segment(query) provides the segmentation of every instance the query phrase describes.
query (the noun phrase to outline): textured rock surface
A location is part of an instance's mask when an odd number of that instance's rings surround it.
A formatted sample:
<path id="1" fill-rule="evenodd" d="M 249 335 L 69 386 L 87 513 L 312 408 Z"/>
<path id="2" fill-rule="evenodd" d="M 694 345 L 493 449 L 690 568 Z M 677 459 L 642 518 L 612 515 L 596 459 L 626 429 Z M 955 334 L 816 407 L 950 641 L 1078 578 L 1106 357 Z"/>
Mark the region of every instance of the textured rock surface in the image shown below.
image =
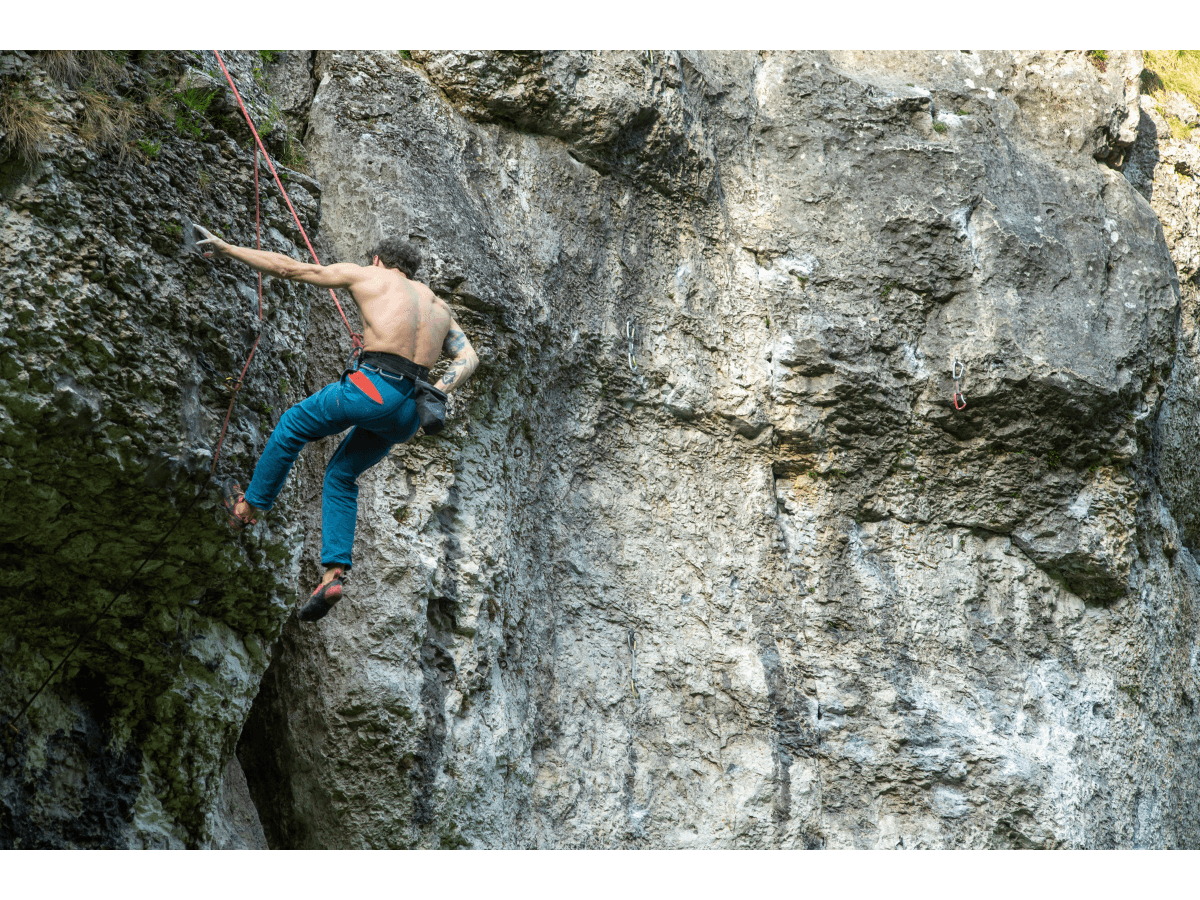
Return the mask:
<path id="1" fill-rule="evenodd" d="M 1196 172 L 1137 102 L 1138 55 L 1113 53 L 1103 74 L 1078 53 L 919 54 L 317 54 L 306 144 L 324 193 L 324 233 L 341 259 L 356 259 L 383 233 L 421 243 L 429 263 L 419 274 L 454 304 L 484 363 L 455 401 L 446 436 L 401 447 L 363 479 L 355 572 L 349 599 L 314 629 L 289 622 L 238 747 L 271 846 L 784 846 L 1196 846 L 1200 840 L 1194 539 Z M 336 374 L 337 357 L 320 346 L 338 327 L 323 309 L 310 335 L 310 388 Z M 310 496 L 333 443 L 312 449 L 298 477 Z M 965 364 L 966 410 L 951 408 L 953 359 Z M 315 500 L 309 504 L 305 570 L 316 573 Z"/>
<path id="2" fill-rule="evenodd" d="M 4 846 L 469 847 L 1200 846 L 1196 639 L 1199 375 L 1197 142 L 1173 141 L 1155 106 L 1138 102 L 1139 56 L 1112 52 L 1102 74 L 1079 53 L 412 53 L 283 53 L 260 71 L 256 54 L 229 57 L 277 152 L 301 129 L 315 176 L 289 179 L 309 225 L 321 211 L 323 257 L 357 260 L 385 233 L 410 238 L 427 254 L 421 276 L 452 303 L 483 359 L 443 436 L 400 447 L 362 479 L 356 563 L 348 599 L 316 627 L 286 620 L 286 599 L 318 573 L 320 475 L 334 440 L 306 450 L 279 507 L 253 538 L 231 542 L 207 493 L 108 618 L 88 625 L 199 489 L 225 405 L 219 383 L 239 366 L 257 329 L 248 271 L 189 260 L 177 240 L 184 213 L 249 243 L 252 205 L 244 131 L 208 57 L 136 57 L 126 68 L 131 96 L 168 70 L 175 86 L 217 91 L 197 135 L 166 132 L 155 161 L 89 151 L 76 137 L 81 102 L 21 54 L 0 55 L 0 73 L 42 98 L 61 125 L 37 166 L 2 161 L 0 438 L 4 536 L 0 833 Z M 227 442 L 225 470 L 246 473 L 281 409 L 338 375 L 346 347 L 340 322 L 322 298 L 268 282 L 266 335 Z M 5 723 L 84 628 L 81 650 L 13 732 Z M 267 204 L 267 246 L 301 256 L 285 209 Z M 965 364 L 966 410 L 951 408 L 953 360 Z"/>
<path id="3" fill-rule="evenodd" d="M 253 538 L 231 540 L 207 475 L 229 396 L 224 379 L 238 374 L 258 330 L 255 285 L 247 269 L 218 268 L 183 252 L 185 221 L 200 221 L 242 243 L 253 242 L 254 201 L 251 156 L 229 133 L 240 134 L 231 101 L 218 92 L 205 117 L 191 114 L 176 97 L 188 85 L 215 85 L 211 54 L 143 54 L 122 62 L 120 77 L 100 98 L 48 76 L 39 56 L 0 54 L 3 88 L 37 98 L 58 124 L 32 166 L 0 144 L 0 481 L 4 526 L 0 541 L 0 729 L 0 848 L 199 846 L 228 831 L 217 803 L 224 773 L 291 599 L 300 537 L 288 518 L 290 495 Z M 221 472 L 246 472 L 284 406 L 301 398 L 309 298 L 292 284 L 272 283 L 266 291 L 264 336 L 223 448 Z M 166 113 L 142 120 L 143 144 L 120 151 L 88 147 L 78 126 L 100 103 L 115 104 L 120 97 L 146 107 L 166 102 Z M 270 200 L 264 207 L 264 246 L 299 256 L 297 232 L 281 202 Z M 253 54 L 231 54 L 230 61 L 258 114 L 268 106 L 252 75 Z M 315 182 L 294 179 L 293 198 L 311 226 L 318 212 Z M 12 720 L 80 636 L 83 642 L 25 716 Z M 128 581 L 130 586 L 107 615 L 95 619 Z"/>

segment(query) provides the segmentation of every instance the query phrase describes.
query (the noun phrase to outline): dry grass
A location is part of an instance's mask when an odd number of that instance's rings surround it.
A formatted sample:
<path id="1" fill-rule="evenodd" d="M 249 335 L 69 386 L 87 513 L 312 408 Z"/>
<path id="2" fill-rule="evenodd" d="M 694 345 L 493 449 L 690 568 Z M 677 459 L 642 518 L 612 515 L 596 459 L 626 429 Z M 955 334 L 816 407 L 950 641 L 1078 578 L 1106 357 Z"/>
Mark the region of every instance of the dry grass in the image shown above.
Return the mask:
<path id="1" fill-rule="evenodd" d="M 28 95 L 22 85 L 9 83 L 0 86 L 0 129 L 5 135 L 0 143 L 8 146 L 11 152 L 19 156 L 29 165 L 33 165 L 41 157 L 40 146 L 62 127 L 49 115 L 50 107 L 48 103 Z"/>
<path id="2" fill-rule="evenodd" d="M 1175 91 L 1181 93 L 1195 106 L 1200 108 L 1200 50 L 1171 50 L 1167 51 L 1144 51 L 1144 66 L 1155 76 L 1162 87 L 1149 92 L 1159 100 L 1159 94 L 1165 91 Z"/>
<path id="3" fill-rule="evenodd" d="M 123 159 L 142 118 L 142 111 L 135 102 L 119 95 L 115 89 L 125 78 L 125 53 L 109 51 L 37 51 L 35 55 L 39 64 L 53 82 L 76 91 L 83 108 L 76 121 L 76 129 L 82 141 L 89 147 L 115 149 Z M 54 132 L 63 128 L 49 115 L 50 103 L 29 97 L 26 85 L 18 82 L 4 85 L 0 93 L 0 125 L 9 134 L 5 141 L 31 165 L 39 156 L 38 147 Z"/>
<path id="4" fill-rule="evenodd" d="M 114 88 L 124 75 L 125 55 L 118 51 L 40 51 L 37 55 L 42 66 L 50 77 L 69 87 L 76 89 L 84 107 L 78 126 L 80 138 L 91 148 L 117 148 L 122 157 L 140 118 L 139 110 L 133 102 L 115 93 Z"/>
<path id="5" fill-rule="evenodd" d="M 40 64 L 51 78 L 72 88 L 77 88 L 86 85 L 94 89 L 108 89 L 118 81 L 124 69 L 124 56 L 121 52 L 103 51 L 38 51 L 36 55 Z"/>
<path id="6" fill-rule="evenodd" d="M 77 125 L 80 137 L 88 146 L 120 147 L 122 155 L 129 136 L 140 118 L 135 103 L 115 94 L 113 89 L 123 76 L 125 63 L 123 54 L 97 51 L 37 51 L 36 58 L 51 80 L 77 91 L 84 108 Z M 7 81 L 0 85 L 0 130 L 6 133 L 2 142 L 30 165 L 40 158 L 40 147 L 55 133 L 64 129 L 50 114 L 51 104 L 30 94 L 28 85 L 19 81 Z"/>
<path id="7" fill-rule="evenodd" d="M 1178 118 L 1173 116 L 1165 116 L 1171 134 L 1174 139 L 1181 141 L 1189 141 L 1192 135 L 1193 129 Z"/>
<path id="8" fill-rule="evenodd" d="M 1165 110 L 1168 92 L 1180 93 L 1194 106 L 1200 108 L 1200 50 L 1175 50 L 1170 51 L 1145 51 L 1142 78 L 1142 90 L 1155 100 L 1160 114 L 1164 117 L 1174 139 L 1184 141 L 1191 139 L 1193 129 L 1177 117 L 1168 115 Z"/>
<path id="9" fill-rule="evenodd" d="M 79 127 L 80 138 L 89 146 L 94 148 L 101 147 L 117 148 L 122 158 L 140 120 L 138 109 L 133 102 L 121 97 L 95 91 L 83 90 L 79 93 L 84 106 Z"/>

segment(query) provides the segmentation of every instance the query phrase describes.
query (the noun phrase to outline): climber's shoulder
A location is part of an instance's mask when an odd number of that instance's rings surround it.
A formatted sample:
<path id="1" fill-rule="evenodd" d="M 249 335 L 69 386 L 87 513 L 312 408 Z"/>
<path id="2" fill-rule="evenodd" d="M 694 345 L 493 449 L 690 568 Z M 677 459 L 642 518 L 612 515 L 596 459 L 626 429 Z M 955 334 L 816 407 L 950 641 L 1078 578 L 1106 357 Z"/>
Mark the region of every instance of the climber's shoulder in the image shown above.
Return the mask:
<path id="1" fill-rule="evenodd" d="M 407 284 L 417 295 L 422 306 L 426 308 L 435 318 L 450 317 L 451 313 L 449 305 L 426 285 L 410 279 Z"/>

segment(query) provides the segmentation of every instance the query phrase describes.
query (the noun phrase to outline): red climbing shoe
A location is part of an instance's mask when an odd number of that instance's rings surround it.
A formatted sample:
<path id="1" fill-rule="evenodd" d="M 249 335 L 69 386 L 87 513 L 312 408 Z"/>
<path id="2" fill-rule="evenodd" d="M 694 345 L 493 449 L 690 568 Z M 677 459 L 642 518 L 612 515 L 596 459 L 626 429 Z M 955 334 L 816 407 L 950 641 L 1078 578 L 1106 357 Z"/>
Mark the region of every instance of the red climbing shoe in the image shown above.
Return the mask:
<path id="1" fill-rule="evenodd" d="M 345 575 L 344 570 L 339 568 L 334 570 L 337 574 L 331 581 L 318 587 L 312 594 L 307 602 L 298 612 L 299 619 L 303 621 L 315 621 L 324 617 L 329 611 L 343 596 L 343 582 Z"/>
<path id="2" fill-rule="evenodd" d="M 230 517 L 227 523 L 232 531 L 239 532 L 249 526 L 257 523 L 257 519 L 250 518 L 249 513 L 242 514 L 237 511 L 237 504 L 246 502 L 245 496 L 238 483 L 231 479 L 227 479 L 222 486 L 223 499 L 225 508 L 229 511 Z M 251 509 L 250 505 L 246 503 L 247 509 Z"/>

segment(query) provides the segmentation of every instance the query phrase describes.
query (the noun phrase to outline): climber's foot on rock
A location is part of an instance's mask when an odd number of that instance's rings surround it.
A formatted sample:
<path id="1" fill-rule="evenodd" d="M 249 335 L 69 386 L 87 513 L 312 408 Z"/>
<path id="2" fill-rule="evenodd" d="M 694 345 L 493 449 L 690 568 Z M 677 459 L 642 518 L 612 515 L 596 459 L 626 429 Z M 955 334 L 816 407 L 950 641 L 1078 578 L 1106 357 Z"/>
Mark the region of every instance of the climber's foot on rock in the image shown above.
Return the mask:
<path id="1" fill-rule="evenodd" d="M 256 524 L 262 512 L 248 503 L 238 483 L 232 479 L 226 479 L 222 486 L 224 505 L 230 515 L 228 522 L 230 528 L 235 532 L 239 532 L 251 525 Z"/>
<path id="2" fill-rule="evenodd" d="M 315 621 L 324 617 L 334 605 L 342 598 L 345 576 L 345 570 L 339 567 L 335 567 L 327 570 L 320 584 L 310 597 L 306 604 L 299 610 L 298 617 L 303 621 Z"/>

